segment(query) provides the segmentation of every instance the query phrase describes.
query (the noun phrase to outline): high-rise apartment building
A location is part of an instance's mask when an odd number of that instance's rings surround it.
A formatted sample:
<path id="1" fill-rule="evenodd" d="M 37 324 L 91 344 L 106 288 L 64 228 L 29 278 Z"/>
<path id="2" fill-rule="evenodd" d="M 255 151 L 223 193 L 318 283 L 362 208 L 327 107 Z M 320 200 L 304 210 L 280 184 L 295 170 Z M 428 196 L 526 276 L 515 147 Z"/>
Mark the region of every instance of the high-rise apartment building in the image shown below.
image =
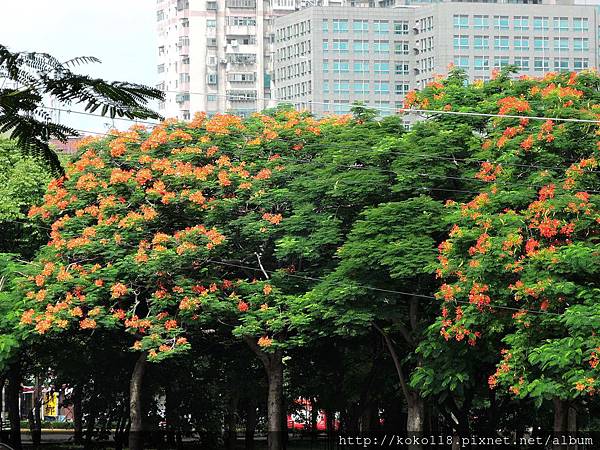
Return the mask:
<path id="1" fill-rule="evenodd" d="M 272 56 L 274 51 L 273 33 L 274 17 L 296 10 L 296 0 L 158 0 L 156 5 L 158 40 L 158 73 L 161 81 L 158 87 L 165 91 L 166 99 L 159 107 L 163 116 L 187 119 L 196 111 L 219 112 L 234 112 L 241 115 L 270 106 L 271 90 Z"/>
<path id="2" fill-rule="evenodd" d="M 271 74 L 273 46 L 272 32 L 274 16 L 295 11 L 295 0 L 275 0 L 271 2 L 260 0 L 158 0 L 156 8 L 158 36 L 158 50 L 159 61 L 157 69 L 161 81 L 158 87 L 165 91 L 166 99 L 160 106 L 160 111 L 164 116 L 188 119 L 196 111 L 221 112 L 229 111 L 241 114 L 268 107 L 271 94 Z"/>
<path id="3" fill-rule="evenodd" d="M 156 0 L 158 44 L 157 52 L 158 60 L 157 69 L 160 81 L 159 86 L 166 94 L 165 102 L 159 105 L 160 111 L 164 116 L 188 119 L 195 111 L 220 112 L 234 112 L 241 115 L 275 105 L 272 99 L 272 81 L 274 46 L 274 18 L 311 6 L 323 6 L 380 7 L 387 6 L 391 0 Z"/>
<path id="4" fill-rule="evenodd" d="M 379 108 L 382 114 L 391 113 L 402 106 L 403 97 L 409 90 L 422 87 L 433 79 L 436 74 L 446 73 L 450 64 L 463 68 L 472 80 L 489 79 L 492 69 L 515 64 L 523 74 L 538 76 L 551 71 L 578 71 L 598 66 L 598 21 L 596 7 L 576 5 L 571 1 L 531 0 L 500 2 L 446 2 L 406 5 L 410 0 L 405 0 L 405 4 L 387 8 L 312 7 L 278 18 L 275 23 L 275 46 L 274 87 L 277 100 L 293 103 L 300 108 L 306 108 L 318 115 L 329 113 L 346 113 L 354 101 L 362 101 L 375 108 Z"/>

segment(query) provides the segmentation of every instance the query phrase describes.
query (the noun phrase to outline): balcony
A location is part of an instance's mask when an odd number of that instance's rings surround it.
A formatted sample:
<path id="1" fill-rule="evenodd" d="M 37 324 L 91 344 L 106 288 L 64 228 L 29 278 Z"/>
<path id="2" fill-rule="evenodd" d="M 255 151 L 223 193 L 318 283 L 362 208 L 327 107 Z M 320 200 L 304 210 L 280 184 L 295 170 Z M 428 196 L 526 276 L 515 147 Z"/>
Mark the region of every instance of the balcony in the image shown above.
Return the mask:
<path id="1" fill-rule="evenodd" d="M 225 28 L 225 34 L 228 36 L 253 35 L 257 34 L 256 33 L 256 25 L 227 25 Z"/>
<path id="2" fill-rule="evenodd" d="M 226 7 L 230 8 L 243 9 L 256 9 L 256 0 L 226 0 Z"/>
<path id="3" fill-rule="evenodd" d="M 255 90 L 227 90 L 226 93 L 226 97 L 228 101 L 233 102 L 244 103 L 255 102 L 257 98 L 257 94 Z"/>
<path id="4" fill-rule="evenodd" d="M 178 52 L 179 50 L 179 55 L 183 57 L 189 56 L 189 44 L 177 44 Z"/>
<path id="5" fill-rule="evenodd" d="M 226 56 L 227 63 L 241 65 L 248 65 L 255 64 L 257 60 L 256 54 L 236 53 L 227 53 Z"/>

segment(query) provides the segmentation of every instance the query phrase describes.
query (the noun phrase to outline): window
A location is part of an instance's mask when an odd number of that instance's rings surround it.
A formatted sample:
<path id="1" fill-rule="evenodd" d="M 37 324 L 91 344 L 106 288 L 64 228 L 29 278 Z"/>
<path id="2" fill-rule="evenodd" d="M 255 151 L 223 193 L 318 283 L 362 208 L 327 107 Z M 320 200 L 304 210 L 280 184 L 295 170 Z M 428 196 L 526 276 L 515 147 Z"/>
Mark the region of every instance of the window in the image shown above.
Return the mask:
<path id="1" fill-rule="evenodd" d="M 475 56 L 474 59 L 474 69 L 477 70 L 489 70 L 489 57 Z"/>
<path id="2" fill-rule="evenodd" d="M 339 53 L 348 53 L 349 48 L 349 44 L 348 40 L 334 40 L 333 43 L 333 51 Z"/>
<path id="3" fill-rule="evenodd" d="M 324 40 L 322 44 L 322 47 L 323 53 L 327 53 L 329 48 L 329 44 L 327 40 Z"/>
<path id="4" fill-rule="evenodd" d="M 409 33 L 409 25 L 408 21 L 395 21 L 394 24 L 394 33 L 397 35 L 408 35 Z"/>
<path id="5" fill-rule="evenodd" d="M 568 18 L 566 17 L 554 17 L 553 20 L 553 27 L 555 31 L 567 31 L 568 29 Z"/>
<path id="6" fill-rule="evenodd" d="M 547 37 L 535 37 L 534 40 L 534 49 L 537 51 L 548 50 L 549 48 L 549 38 Z"/>
<path id="7" fill-rule="evenodd" d="M 368 94 L 369 92 L 369 83 L 366 81 L 355 81 L 354 84 L 354 93 L 357 94 Z"/>
<path id="8" fill-rule="evenodd" d="M 474 48 L 477 49 L 488 49 L 489 47 L 489 37 L 487 36 L 474 36 Z"/>
<path id="9" fill-rule="evenodd" d="M 589 60 L 586 58 L 575 58 L 574 61 L 574 70 L 578 71 L 588 69 L 589 67 Z"/>
<path id="10" fill-rule="evenodd" d="M 528 37 L 520 36 L 516 36 L 514 39 L 514 49 L 518 51 L 525 51 L 529 50 L 529 41 Z"/>
<path id="11" fill-rule="evenodd" d="M 334 84 L 334 93 L 345 94 L 349 94 L 350 88 L 350 82 L 345 80 L 341 81 L 335 81 Z"/>
<path id="12" fill-rule="evenodd" d="M 549 28 L 549 21 L 548 17 L 536 16 L 533 20 L 533 26 L 534 30 L 548 30 Z"/>
<path id="13" fill-rule="evenodd" d="M 508 50 L 509 48 L 509 37 L 507 36 L 495 36 L 494 39 L 494 48 L 498 50 Z"/>
<path id="14" fill-rule="evenodd" d="M 568 71 L 569 69 L 569 59 L 567 58 L 555 58 L 554 61 L 554 70 L 559 71 Z"/>
<path id="15" fill-rule="evenodd" d="M 368 53 L 369 51 L 369 41 L 360 41 L 354 40 L 353 43 L 353 51 L 356 53 Z"/>
<path id="16" fill-rule="evenodd" d="M 348 20 L 346 19 L 333 19 L 333 31 L 334 33 L 343 32 L 348 32 Z"/>
<path id="17" fill-rule="evenodd" d="M 528 30 L 529 26 L 529 17 L 527 16 L 514 16 L 513 20 L 514 24 L 514 29 L 517 30 Z"/>
<path id="18" fill-rule="evenodd" d="M 164 20 L 164 12 L 163 10 L 159 10 L 158 12 L 157 10 L 157 21 L 161 21 Z"/>
<path id="19" fill-rule="evenodd" d="M 461 69 L 465 69 L 465 70 L 469 69 L 469 57 L 467 56 L 454 56 L 454 65 L 459 68 Z"/>
<path id="20" fill-rule="evenodd" d="M 357 73 L 368 73 L 369 71 L 369 65 L 368 61 L 355 61 L 354 64 L 354 72 Z"/>
<path id="21" fill-rule="evenodd" d="M 489 27 L 489 16 L 485 15 L 475 15 L 473 19 L 474 27 L 476 29 L 488 29 Z"/>
<path id="22" fill-rule="evenodd" d="M 515 57 L 514 62 L 514 64 L 518 69 L 523 70 L 529 70 L 529 58 L 527 57 Z"/>
<path id="23" fill-rule="evenodd" d="M 494 58 L 494 68 L 500 69 L 509 65 L 509 57 L 505 56 L 497 56 L 495 57 Z"/>
<path id="24" fill-rule="evenodd" d="M 349 72 L 349 62 L 344 60 L 334 60 L 333 67 L 333 72 L 336 73 L 344 73 Z"/>
<path id="25" fill-rule="evenodd" d="M 408 55 L 409 53 L 409 42 L 407 41 L 396 41 L 394 44 L 394 53 L 398 55 Z"/>
<path id="26" fill-rule="evenodd" d="M 329 28 L 329 23 L 328 19 L 323 19 L 322 24 L 322 31 L 324 32 L 328 32 Z"/>
<path id="27" fill-rule="evenodd" d="M 381 34 L 385 34 L 389 33 L 389 22 L 386 20 L 375 20 L 373 24 L 375 33 Z"/>
<path id="28" fill-rule="evenodd" d="M 468 15 L 454 15 L 453 18 L 454 24 L 454 28 L 460 29 L 464 29 L 468 28 L 469 24 Z"/>
<path id="29" fill-rule="evenodd" d="M 537 71 L 549 71 L 549 58 L 543 57 L 537 57 L 535 58 L 534 59 L 534 69 Z"/>
<path id="30" fill-rule="evenodd" d="M 217 83 L 217 74 L 213 73 L 209 73 L 208 75 L 207 73 L 207 84 L 212 85 L 216 85 Z"/>
<path id="31" fill-rule="evenodd" d="M 375 53 L 389 53 L 390 50 L 389 41 L 374 41 L 374 49 Z"/>
<path id="32" fill-rule="evenodd" d="M 353 23 L 353 31 L 356 32 L 368 32 L 368 20 L 354 20 Z"/>
<path id="33" fill-rule="evenodd" d="M 256 26 L 256 18 L 247 16 L 231 16 L 227 18 L 227 21 L 228 25 L 237 26 Z"/>
<path id="34" fill-rule="evenodd" d="M 589 39 L 587 38 L 574 38 L 573 41 L 573 49 L 576 51 L 589 51 Z"/>
<path id="35" fill-rule="evenodd" d="M 190 81 L 190 74 L 188 73 L 180 73 L 179 76 L 179 81 L 182 83 L 186 83 Z"/>
<path id="36" fill-rule="evenodd" d="M 328 60 L 323 60 L 322 65 L 323 74 L 324 73 L 328 73 L 329 69 L 329 64 Z"/>
<path id="37" fill-rule="evenodd" d="M 377 74 L 388 74 L 389 72 L 389 62 L 375 62 L 374 65 L 374 72 Z"/>
<path id="38" fill-rule="evenodd" d="M 217 96 L 213 94 L 208 94 L 207 97 L 207 101 L 212 102 L 216 101 L 217 100 Z"/>
<path id="39" fill-rule="evenodd" d="M 409 63 L 407 62 L 396 62 L 395 65 L 395 74 L 400 75 L 408 75 L 409 73 Z"/>
<path id="40" fill-rule="evenodd" d="M 330 92 L 329 81 L 323 81 L 322 86 L 323 93 L 328 94 Z"/>
<path id="41" fill-rule="evenodd" d="M 387 82 L 376 81 L 375 83 L 374 81 L 374 93 L 377 94 L 389 94 L 389 83 Z"/>
<path id="42" fill-rule="evenodd" d="M 207 19 L 206 24 L 208 28 L 216 28 L 216 20 L 214 19 Z"/>
<path id="43" fill-rule="evenodd" d="M 348 101 L 341 101 L 335 100 L 333 106 L 333 110 L 334 114 L 345 114 L 349 112 L 350 110 L 350 105 Z"/>
<path id="44" fill-rule="evenodd" d="M 509 17 L 507 16 L 494 16 L 494 28 L 497 29 L 509 29 Z"/>
<path id="45" fill-rule="evenodd" d="M 405 95 L 410 89 L 409 84 L 407 83 L 399 83 L 395 85 L 395 93 L 398 95 Z"/>
<path id="46" fill-rule="evenodd" d="M 165 65 L 163 64 L 159 64 L 157 67 L 157 72 L 159 73 L 163 73 L 165 70 Z"/>
<path id="47" fill-rule="evenodd" d="M 587 32 L 589 29 L 589 19 L 587 18 L 579 18 L 575 17 L 574 19 L 573 17 L 573 29 L 574 31 Z"/>
<path id="48" fill-rule="evenodd" d="M 569 46 L 569 39 L 567 38 L 559 37 L 555 37 L 554 40 L 554 50 L 563 51 L 564 51 L 568 50 Z"/>
<path id="49" fill-rule="evenodd" d="M 457 49 L 468 49 L 469 47 L 469 36 L 467 35 L 454 35 L 454 48 Z"/>

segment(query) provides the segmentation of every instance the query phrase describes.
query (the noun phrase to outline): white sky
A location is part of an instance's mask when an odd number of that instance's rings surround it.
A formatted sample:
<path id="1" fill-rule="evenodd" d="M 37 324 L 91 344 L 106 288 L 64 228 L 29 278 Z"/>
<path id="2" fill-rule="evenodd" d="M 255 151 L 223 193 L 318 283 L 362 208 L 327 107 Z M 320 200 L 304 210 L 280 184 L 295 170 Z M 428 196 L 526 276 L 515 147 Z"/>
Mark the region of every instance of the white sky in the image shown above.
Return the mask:
<path id="1" fill-rule="evenodd" d="M 64 61 L 76 56 L 96 56 L 103 62 L 79 67 L 80 72 L 109 80 L 137 82 L 153 86 L 157 83 L 156 72 L 156 40 L 155 29 L 156 23 L 155 0 L 2 0 L 0 16 L 0 42 L 14 51 L 20 50 L 46 52 Z M 93 131 L 106 131 L 106 124 L 110 119 L 89 117 L 61 112 L 60 121 L 73 127 Z M 116 120 L 115 124 L 119 129 L 131 124 L 126 122 Z"/>

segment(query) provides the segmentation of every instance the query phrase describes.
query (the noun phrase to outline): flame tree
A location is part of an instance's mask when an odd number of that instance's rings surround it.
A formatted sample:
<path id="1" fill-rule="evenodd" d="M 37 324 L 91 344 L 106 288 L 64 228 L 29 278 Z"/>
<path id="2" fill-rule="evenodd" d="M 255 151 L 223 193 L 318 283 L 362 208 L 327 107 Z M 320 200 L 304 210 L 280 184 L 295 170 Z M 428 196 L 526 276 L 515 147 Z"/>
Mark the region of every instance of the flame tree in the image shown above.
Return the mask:
<path id="1" fill-rule="evenodd" d="M 437 295 L 443 302 L 442 313 L 433 328 L 443 340 L 461 342 L 474 355 L 491 342 L 502 342 L 495 373 L 489 373 L 489 389 L 505 390 L 516 399 L 533 399 L 538 406 L 550 400 L 555 405 L 554 431 L 566 432 L 568 407 L 597 391 L 598 338 L 595 332 L 598 325 L 599 235 L 600 230 L 598 159 L 598 89 L 600 78 L 595 72 L 549 74 L 541 79 L 521 78 L 515 81 L 506 70 L 488 83 L 459 86 L 443 80 L 411 98 L 413 105 L 432 109 L 492 113 L 507 117 L 473 119 L 483 122 L 480 171 L 474 176 L 481 182 L 480 193 L 467 202 L 447 204 L 453 212 L 454 225 L 447 240 L 440 245 L 438 276 L 444 281 Z M 509 116 L 542 116 L 556 119 L 533 120 Z M 424 371 L 417 375 L 419 382 L 427 382 Z"/>
<path id="2" fill-rule="evenodd" d="M 316 120 L 306 114 L 279 110 L 272 115 L 256 115 L 245 121 L 236 116 L 217 115 L 209 119 L 200 113 L 188 124 L 167 121 L 150 131 L 137 127 L 84 143 L 81 156 L 67 167 L 66 175 L 52 182 L 42 205 L 31 208 L 30 216 L 38 218 L 51 229 L 50 240 L 41 252 L 29 277 L 21 283 L 25 293 L 20 325 L 32 340 L 59 333 L 85 333 L 93 335 L 95 328 L 129 337 L 130 349 L 137 357 L 130 381 L 130 449 L 142 448 L 142 425 L 141 394 L 146 361 L 160 361 L 186 352 L 190 346 L 185 333 L 253 313 L 250 325 L 240 320 L 237 334 L 245 339 L 265 364 L 269 382 L 269 431 L 274 432 L 268 448 L 280 448 L 282 404 L 281 350 L 272 344 L 279 326 L 287 320 L 285 296 L 278 297 L 276 288 L 266 281 L 268 272 L 232 272 L 230 264 L 247 262 L 249 255 L 258 268 L 273 230 L 280 226 L 282 216 L 268 193 L 285 167 L 279 162 L 282 154 L 301 156 L 304 144 L 318 139 L 323 129 L 344 123 L 345 119 Z"/>

